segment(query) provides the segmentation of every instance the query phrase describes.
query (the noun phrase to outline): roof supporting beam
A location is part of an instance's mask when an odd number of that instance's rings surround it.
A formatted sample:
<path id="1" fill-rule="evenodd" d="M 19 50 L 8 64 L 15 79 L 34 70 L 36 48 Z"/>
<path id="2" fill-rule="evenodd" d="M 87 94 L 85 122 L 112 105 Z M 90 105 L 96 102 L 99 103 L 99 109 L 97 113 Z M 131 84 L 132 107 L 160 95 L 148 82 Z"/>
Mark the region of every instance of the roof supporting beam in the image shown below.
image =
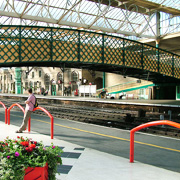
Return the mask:
<path id="1" fill-rule="evenodd" d="M 137 34 L 132 32 L 124 31 L 120 31 L 120 30 L 116 32 L 114 32 L 116 31 L 110 28 L 106 28 L 97 26 L 92 26 L 91 29 L 94 30 L 100 30 L 104 32 L 113 33 L 126 34 L 124 35 L 131 36 L 136 36 Z M 49 23 L 56 24 L 57 22 L 56 20 L 49 18 L 41 17 L 37 16 L 25 15 L 22 17 L 24 19 L 38 21 Z M 64 21 L 61 21 L 61 25 L 69 26 L 80 27 L 85 28 L 83 29 L 88 29 L 88 25 L 80 23 Z M 19 18 L 20 15 L 15 14 L 17 13 L 11 12 L 0 11 L 0 16 L 4 16 L 16 18 Z M 154 36 L 146 35 L 142 35 L 139 37 L 152 38 L 150 39 L 155 39 L 155 37 Z"/>
<path id="2" fill-rule="evenodd" d="M 79 0 L 77 3 L 73 4 L 73 6 L 68 10 L 57 20 L 57 24 L 60 24 L 60 22 L 68 13 L 80 3 L 81 3 L 82 0 Z"/>
<path id="3" fill-rule="evenodd" d="M 164 5 L 153 2 L 152 2 L 145 0 L 114 0 L 114 1 L 112 0 L 111 6 L 127 10 L 137 12 L 133 9 L 131 10 L 130 8 L 132 4 L 138 6 L 138 12 L 144 14 L 149 15 L 149 13 L 153 13 L 157 11 L 159 11 L 171 14 L 175 16 L 180 16 L 180 10 L 170 7 L 168 7 Z M 106 5 L 108 4 L 108 0 L 101 0 L 101 3 Z M 90 1 L 97 2 L 98 4 L 99 0 L 88 0 Z M 129 9 L 127 8 L 128 6 L 129 8 Z"/>

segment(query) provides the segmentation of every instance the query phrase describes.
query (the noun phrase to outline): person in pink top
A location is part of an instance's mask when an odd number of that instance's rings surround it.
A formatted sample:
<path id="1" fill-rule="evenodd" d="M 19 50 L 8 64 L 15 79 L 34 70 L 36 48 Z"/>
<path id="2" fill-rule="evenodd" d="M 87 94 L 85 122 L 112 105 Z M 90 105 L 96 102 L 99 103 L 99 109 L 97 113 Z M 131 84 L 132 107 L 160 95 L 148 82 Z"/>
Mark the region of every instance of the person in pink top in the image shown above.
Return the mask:
<path id="1" fill-rule="evenodd" d="M 23 120 L 22 124 L 19 130 L 16 131 L 16 133 L 21 133 L 26 129 L 28 122 L 29 118 L 31 117 L 31 113 L 33 112 L 35 101 L 35 97 L 33 93 L 32 94 L 32 89 L 30 89 L 32 88 L 28 89 L 29 96 L 28 98 L 25 102 L 26 106 Z"/>

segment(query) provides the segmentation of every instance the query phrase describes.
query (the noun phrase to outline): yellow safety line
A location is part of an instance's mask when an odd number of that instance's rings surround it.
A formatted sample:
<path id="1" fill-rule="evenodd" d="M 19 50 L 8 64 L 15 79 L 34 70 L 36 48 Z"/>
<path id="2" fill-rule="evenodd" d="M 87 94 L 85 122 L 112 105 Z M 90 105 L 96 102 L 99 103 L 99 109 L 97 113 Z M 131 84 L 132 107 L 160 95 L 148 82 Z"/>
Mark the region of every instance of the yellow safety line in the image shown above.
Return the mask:
<path id="1" fill-rule="evenodd" d="M 85 130 L 77 128 L 70 127 L 68 126 L 62 125 L 55 123 L 54 124 L 54 125 L 66 128 L 75 130 L 83 132 L 97 135 L 105 137 L 107 137 L 120 140 L 127 141 L 131 141 L 128 139 L 122 138 L 114 136 L 103 134 L 95 132 Z M 180 150 L 176 149 L 169 148 L 165 147 L 152 144 L 142 142 L 138 141 L 133 141 L 136 143 L 149 146 L 158 148 L 172 151 L 179 152 L 180 152 Z M 32 120 L 41 122 L 49 124 L 50 124 L 52 123 L 48 122 L 42 120 L 34 119 L 30 119 Z"/>

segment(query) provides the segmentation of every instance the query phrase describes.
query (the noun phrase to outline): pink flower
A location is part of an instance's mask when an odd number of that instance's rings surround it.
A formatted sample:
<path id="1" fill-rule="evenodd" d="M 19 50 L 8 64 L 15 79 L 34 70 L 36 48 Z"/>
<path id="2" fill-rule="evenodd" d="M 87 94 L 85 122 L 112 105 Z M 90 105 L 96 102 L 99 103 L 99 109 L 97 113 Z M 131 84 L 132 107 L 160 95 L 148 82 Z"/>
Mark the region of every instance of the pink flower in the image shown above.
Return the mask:
<path id="1" fill-rule="evenodd" d="M 10 156 L 7 156 L 7 159 L 10 159 Z"/>
<path id="2" fill-rule="evenodd" d="M 19 155 L 19 153 L 17 152 L 15 152 L 15 156 L 18 157 Z"/>
<path id="3" fill-rule="evenodd" d="M 52 146 L 53 150 L 55 147 L 56 146 Z"/>

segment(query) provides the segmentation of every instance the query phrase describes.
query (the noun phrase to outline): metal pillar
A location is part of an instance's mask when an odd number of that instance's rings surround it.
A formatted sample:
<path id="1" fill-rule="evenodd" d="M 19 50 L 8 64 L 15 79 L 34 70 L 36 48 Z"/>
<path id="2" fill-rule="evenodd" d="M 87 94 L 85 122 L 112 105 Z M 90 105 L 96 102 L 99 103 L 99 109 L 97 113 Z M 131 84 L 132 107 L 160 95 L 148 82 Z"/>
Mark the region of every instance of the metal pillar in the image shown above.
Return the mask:
<path id="1" fill-rule="evenodd" d="M 105 88 L 105 80 L 106 82 L 105 76 L 105 72 L 103 72 L 103 88 Z"/>
<path id="2" fill-rule="evenodd" d="M 21 68 L 15 68 L 15 85 L 16 89 L 15 90 L 15 94 L 21 94 Z"/>

